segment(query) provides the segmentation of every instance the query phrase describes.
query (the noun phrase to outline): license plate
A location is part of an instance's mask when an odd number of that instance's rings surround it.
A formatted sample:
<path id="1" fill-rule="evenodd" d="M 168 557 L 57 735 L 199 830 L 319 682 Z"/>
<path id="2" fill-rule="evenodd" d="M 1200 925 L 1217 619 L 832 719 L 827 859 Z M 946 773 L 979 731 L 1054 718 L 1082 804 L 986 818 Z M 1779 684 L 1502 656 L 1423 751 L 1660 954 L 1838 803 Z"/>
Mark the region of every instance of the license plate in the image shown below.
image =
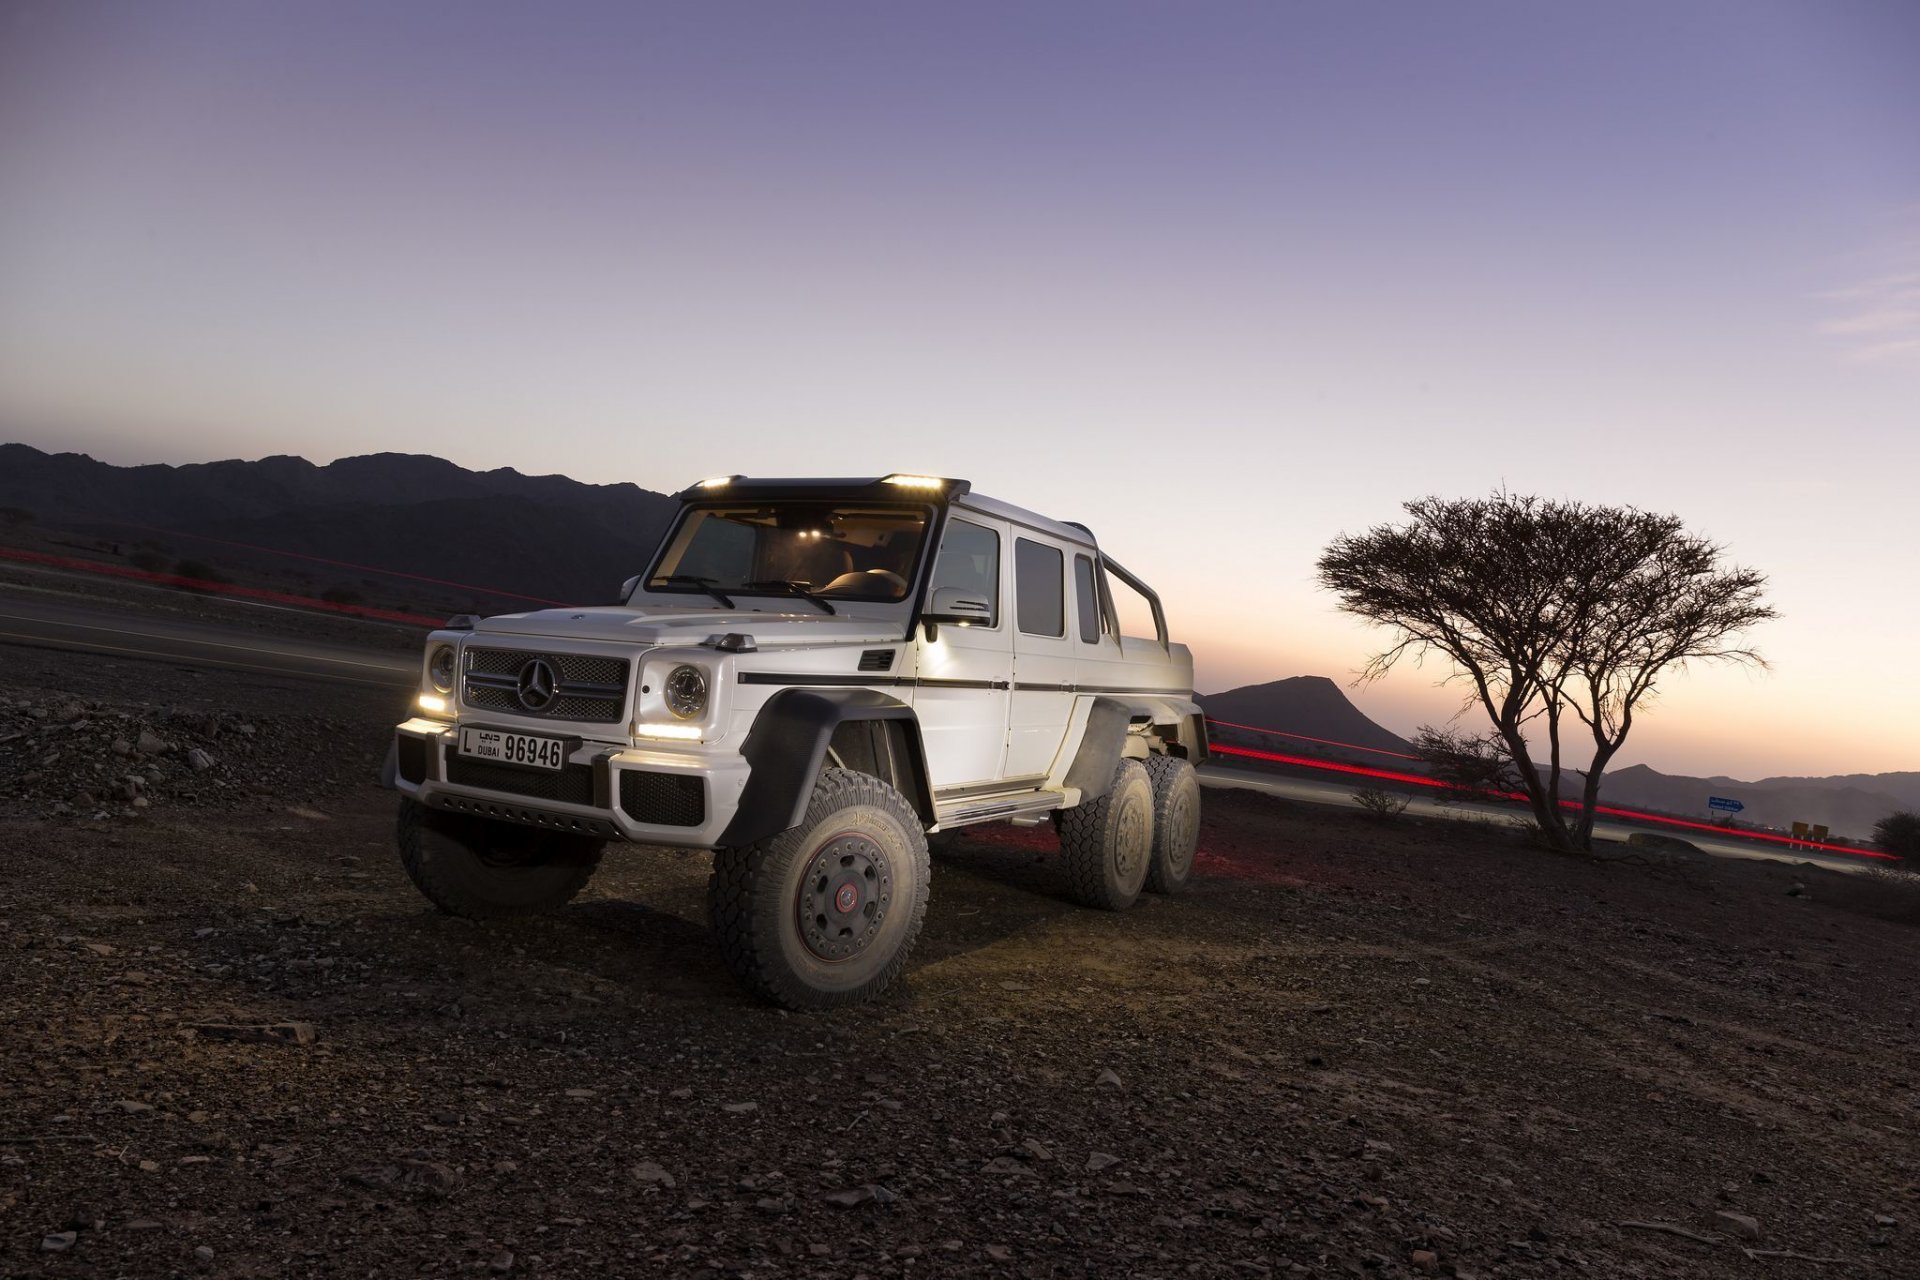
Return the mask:
<path id="1" fill-rule="evenodd" d="M 559 771 L 565 764 L 566 742 L 562 739 L 473 727 L 461 727 L 459 748 L 461 756 L 545 771 Z"/>

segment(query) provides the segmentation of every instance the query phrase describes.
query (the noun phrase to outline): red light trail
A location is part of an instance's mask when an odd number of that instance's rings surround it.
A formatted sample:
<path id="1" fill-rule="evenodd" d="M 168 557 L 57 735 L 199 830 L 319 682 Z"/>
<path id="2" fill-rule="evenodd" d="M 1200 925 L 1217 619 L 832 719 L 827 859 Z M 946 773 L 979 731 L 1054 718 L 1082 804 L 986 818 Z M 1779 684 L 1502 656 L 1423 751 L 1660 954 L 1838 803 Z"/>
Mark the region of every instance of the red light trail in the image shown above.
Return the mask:
<path id="1" fill-rule="evenodd" d="M 1369 747 L 1296 733 L 1220 720 L 1208 717 L 1209 725 L 1216 725 L 1339 747 L 1350 750 L 1408 760 L 1420 760 L 1418 756 L 1373 747 Z"/>
<path id="2" fill-rule="evenodd" d="M 0 558 L 288 606 L 316 609 L 369 619 L 429 627 L 439 627 L 441 619 L 375 607 L 332 602 L 280 591 L 195 579 L 101 562 L 0 547 Z M 1607 806 L 1595 806 L 1595 813 L 1635 821 L 1702 831 L 1721 837 L 1765 842 L 1898 862 L 1892 854 L 1756 831 L 1731 829 L 1710 824 Z M 1209 746 L 1213 753 L 1444 790 L 1444 784 L 1422 775 L 1214 743 Z M 246 549 L 552 605 L 559 602 L 434 578 L 197 535 L 174 534 Z M 1417 756 L 1260 726 L 1210 719 L 1206 723 L 1406 760 L 1419 760 Z M 1498 799 L 1525 801 L 1521 793 L 1500 793 Z M 1575 810 L 1579 805 L 1561 798 L 1560 805 Z M 132 526 L 163 534 L 171 531 Z"/>
<path id="3" fill-rule="evenodd" d="M 555 600 L 489 587 L 475 585 L 418 574 L 372 566 L 203 535 L 140 525 L 128 525 L 123 527 L 180 538 L 188 538 L 230 547 L 376 574 L 557 607 L 567 607 L 571 602 Z"/>
<path id="4" fill-rule="evenodd" d="M 1710 824 L 1597 804 L 1594 813 L 1641 822 L 1697 830 L 1726 838 L 1777 843 L 1795 848 L 1823 850 L 1860 857 L 1898 861 L 1893 854 L 1757 831 L 1729 829 Z M 1444 784 L 1424 776 L 1212 743 L 1209 749 L 1214 753 L 1417 785 L 1437 789 L 1445 789 Z M 1527 800 L 1520 792 L 1497 793 L 1498 798 L 1519 801 Z M 1563 798 L 1558 802 L 1566 809 L 1579 809 L 1578 804 Z"/>
<path id="5" fill-rule="evenodd" d="M 75 571 L 91 573 L 253 600 L 266 603 L 316 609 L 375 620 L 438 628 L 443 619 L 375 607 L 332 602 L 289 593 L 228 583 L 220 583 L 93 561 L 0 547 L 0 558 Z"/>

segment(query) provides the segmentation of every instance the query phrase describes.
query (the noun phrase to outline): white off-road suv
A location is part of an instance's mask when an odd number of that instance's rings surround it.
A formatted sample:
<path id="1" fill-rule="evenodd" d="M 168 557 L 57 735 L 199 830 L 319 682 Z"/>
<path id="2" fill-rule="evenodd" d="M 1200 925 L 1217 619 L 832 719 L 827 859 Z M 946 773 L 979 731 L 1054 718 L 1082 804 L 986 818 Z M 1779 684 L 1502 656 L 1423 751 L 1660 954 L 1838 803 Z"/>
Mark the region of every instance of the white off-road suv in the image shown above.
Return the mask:
<path id="1" fill-rule="evenodd" d="M 903 968 L 924 916 L 929 880 L 927 834 L 981 822 L 1056 823 L 1074 897 L 1092 908 L 1125 909 L 1143 889 L 1177 892 L 1192 872 L 1201 798 L 1193 767 L 1208 751 L 1187 648 L 1169 641 L 1159 597 L 1101 551 L 1090 531 L 975 494 L 965 481 L 893 474 L 880 479 L 713 479 L 691 487 L 650 568 L 624 585 L 621 604 L 453 620 L 427 640 L 414 716 L 398 726 L 387 781 L 402 793 L 397 835 L 404 867 L 427 898 L 452 914 L 483 919 L 556 910 L 584 887 L 608 841 L 713 849 L 709 912 L 728 966 L 752 992 L 792 1008 L 856 1003 L 883 990 Z M 1153 639 L 1122 636 L 1112 593 L 1115 584 L 1142 597 L 1157 630 Z"/>

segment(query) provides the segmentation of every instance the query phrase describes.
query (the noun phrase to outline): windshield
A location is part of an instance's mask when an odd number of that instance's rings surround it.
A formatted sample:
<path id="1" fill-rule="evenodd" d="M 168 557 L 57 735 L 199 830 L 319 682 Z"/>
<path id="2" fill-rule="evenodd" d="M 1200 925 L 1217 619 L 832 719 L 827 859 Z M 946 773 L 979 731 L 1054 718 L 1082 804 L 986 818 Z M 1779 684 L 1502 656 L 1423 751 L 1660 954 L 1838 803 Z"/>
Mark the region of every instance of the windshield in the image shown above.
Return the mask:
<path id="1" fill-rule="evenodd" d="M 647 584 L 647 590 L 704 593 L 721 600 L 730 595 L 768 594 L 888 602 L 906 599 L 932 513 L 925 508 L 863 503 L 777 501 L 773 502 L 704 504 L 688 509 Z"/>

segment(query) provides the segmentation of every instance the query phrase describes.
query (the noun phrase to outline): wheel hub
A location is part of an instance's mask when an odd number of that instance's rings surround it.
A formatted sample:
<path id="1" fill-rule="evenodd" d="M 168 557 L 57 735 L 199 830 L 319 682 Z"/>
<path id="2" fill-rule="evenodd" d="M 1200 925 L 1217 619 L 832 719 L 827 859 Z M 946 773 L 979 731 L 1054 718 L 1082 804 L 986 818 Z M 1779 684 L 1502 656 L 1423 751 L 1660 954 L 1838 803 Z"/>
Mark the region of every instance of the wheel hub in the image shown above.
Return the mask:
<path id="1" fill-rule="evenodd" d="M 1169 843 L 1176 870 L 1183 871 L 1192 863 L 1197 842 L 1198 815 L 1196 807 L 1189 796 L 1180 793 L 1176 798 L 1168 815 L 1171 832 Z"/>
<path id="2" fill-rule="evenodd" d="M 892 868 L 884 848 L 862 834 L 846 833 L 830 839 L 814 853 L 800 885 L 796 903 L 799 931 L 808 950 L 821 959 L 832 962 L 849 960 L 864 951 L 875 939 L 890 907 L 893 888 Z"/>
<path id="3" fill-rule="evenodd" d="M 1143 811 L 1142 806 L 1130 803 L 1123 805 L 1117 817 L 1114 853 L 1115 868 L 1123 878 L 1132 876 L 1144 858 L 1147 841 L 1147 825 L 1151 811 Z"/>

